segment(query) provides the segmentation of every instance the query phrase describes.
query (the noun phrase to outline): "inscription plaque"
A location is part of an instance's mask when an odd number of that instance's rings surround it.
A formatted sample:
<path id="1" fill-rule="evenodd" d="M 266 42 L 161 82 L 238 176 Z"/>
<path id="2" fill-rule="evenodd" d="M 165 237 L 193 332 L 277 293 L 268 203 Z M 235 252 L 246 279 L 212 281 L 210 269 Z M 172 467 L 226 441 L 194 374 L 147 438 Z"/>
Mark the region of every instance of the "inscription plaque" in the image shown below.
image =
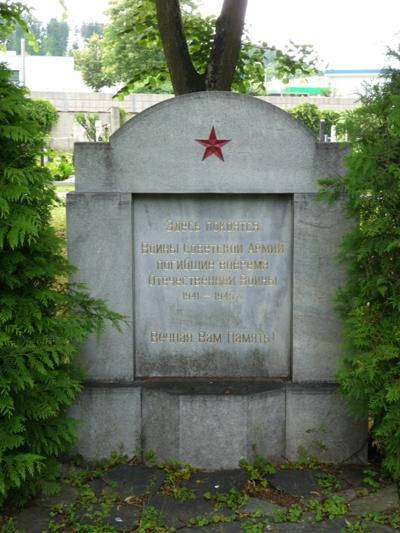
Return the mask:
<path id="1" fill-rule="evenodd" d="M 259 196 L 164 196 L 134 196 L 135 339 L 135 351 L 136 375 L 143 377 L 195 376 L 200 377 L 284 377 L 289 375 L 290 357 L 292 218 L 291 198 L 287 195 Z"/>

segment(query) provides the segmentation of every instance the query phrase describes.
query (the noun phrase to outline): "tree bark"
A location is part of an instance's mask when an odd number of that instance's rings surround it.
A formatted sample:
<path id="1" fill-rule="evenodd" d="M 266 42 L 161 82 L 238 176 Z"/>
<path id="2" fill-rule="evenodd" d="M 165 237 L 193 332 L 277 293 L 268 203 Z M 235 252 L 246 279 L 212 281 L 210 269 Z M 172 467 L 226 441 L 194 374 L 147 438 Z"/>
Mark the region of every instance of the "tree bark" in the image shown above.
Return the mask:
<path id="1" fill-rule="evenodd" d="M 235 69 L 237 65 L 239 57 L 241 45 L 241 38 L 244 25 L 244 21 L 247 5 L 247 0 L 224 0 L 222 9 L 216 23 L 216 30 L 213 47 L 208 65 L 206 79 L 206 90 L 221 90 L 230 91 Z"/>
<path id="2" fill-rule="evenodd" d="M 221 13 L 216 22 L 216 28 L 213 46 L 205 74 L 199 74 L 194 67 L 189 52 L 182 22 L 179 0 L 155 0 L 158 24 L 167 64 L 169 70 L 174 91 L 176 95 L 192 92 L 208 90 L 221 90 L 230 91 L 235 69 L 239 58 L 244 21 L 247 4 L 247 0 L 224 0 Z"/>
<path id="3" fill-rule="evenodd" d="M 156 0 L 157 18 L 167 64 L 171 77 L 172 84 L 176 95 L 205 90 L 205 86 L 204 75 L 200 75 L 195 69 L 191 60 L 183 27 L 180 9 L 179 0 Z"/>

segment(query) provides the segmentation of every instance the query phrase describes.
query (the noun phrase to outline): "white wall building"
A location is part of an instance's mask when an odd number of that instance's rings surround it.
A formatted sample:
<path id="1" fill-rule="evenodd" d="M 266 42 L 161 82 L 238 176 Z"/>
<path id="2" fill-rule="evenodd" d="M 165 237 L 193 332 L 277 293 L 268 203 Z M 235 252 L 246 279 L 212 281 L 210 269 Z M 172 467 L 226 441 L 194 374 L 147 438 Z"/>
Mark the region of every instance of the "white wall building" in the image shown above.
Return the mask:
<path id="1" fill-rule="evenodd" d="M 381 72 L 379 69 L 366 69 L 334 70 L 325 70 L 325 76 L 329 81 L 329 85 L 332 89 L 332 95 L 335 96 L 357 97 L 364 92 L 365 85 L 370 85 L 377 82 L 377 80 Z"/>
<path id="2" fill-rule="evenodd" d="M 55 149 L 72 151 L 74 142 L 86 140 L 82 129 L 76 122 L 74 117 L 76 112 L 97 113 L 100 122 L 111 130 L 111 111 L 118 106 L 124 110 L 128 118 L 159 102 L 174 96 L 170 94 L 131 94 L 122 101 L 112 99 L 112 95 L 118 90 L 115 86 L 96 93 L 84 83 L 80 72 L 74 70 L 74 57 L 30 56 L 25 56 L 25 85 L 31 92 L 32 99 L 46 99 L 53 103 L 59 114 L 58 122 L 52 131 L 52 145 Z M 309 92 L 306 102 L 315 104 L 324 109 L 338 111 L 352 109 L 358 105 L 354 98 L 348 97 L 322 97 L 315 93 Z M 278 96 L 259 97 L 285 110 L 305 102 L 301 92 L 285 93 L 279 89 Z M 23 83 L 23 58 L 14 52 L 0 53 L 0 62 L 5 62 L 14 74 L 14 80 Z M 313 83 L 322 87 L 326 86 L 327 76 L 304 81 L 309 84 Z M 348 83 L 351 78 L 341 75 Z M 295 87 L 292 82 L 287 87 Z"/>
<path id="3" fill-rule="evenodd" d="M 74 57 L 36 56 L 25 55 L 25 70 L 23 66 L 23 57 L 12 51 L 0 54 L 0 62 L 5 62 L 14 73 L 14 80 L 19 81 L 28 87 L 33 92 L 93 93 L 92 89 L 85 84 L 79 71 L 74 69 Z M 364 69 L 334 70 L 325 70 L 323 75 L 290 80 L 288 84 L 284 84 L 280 81 L 274 79 L 266 83 L 267 93 L 274 95 L 302 95 L 313 96 L 324 95 L 324 89 L 329 90 L 329 94 L 336 97 L 357 98 L 363 91 L 363 85 L 373 83 L 380 74 L 380 69 Z M 119 87 L 104 88 L 99 92 L 113 94 L 118 91 Z"/>
<path id="4" fill-rule="evenodd" d="M 331 96 L 335 97 L 356 98 L 364 92 L 364 87 L 372 83 L 376 82 L 380 73 L 380 69 L 363 69 L 335 70 L 326 70 L 323 75 L 292 79 L 287 84 L 283 84 L 280 80 L 273 79 L 265 83 L 268 94 L 279 95 L 315 96 L 322 95 L 328 91 Z"/>
<path id="5" fill-rule="evenodd" d="M 15 52 L 11 51 L 0 54 L 0 62 L 6 63 L 9 69 L 13 71 L 13 79 L 22 83 L 31 91 L 74 92 L 93 92 L 91 88 L 86 85 L 82 78 L 81 73 L 74 68 L 74 58 L 70 56 L 61 57 L 51 56 L 37 56 L 25 55 L 25 62 L 23 57 Z"/>

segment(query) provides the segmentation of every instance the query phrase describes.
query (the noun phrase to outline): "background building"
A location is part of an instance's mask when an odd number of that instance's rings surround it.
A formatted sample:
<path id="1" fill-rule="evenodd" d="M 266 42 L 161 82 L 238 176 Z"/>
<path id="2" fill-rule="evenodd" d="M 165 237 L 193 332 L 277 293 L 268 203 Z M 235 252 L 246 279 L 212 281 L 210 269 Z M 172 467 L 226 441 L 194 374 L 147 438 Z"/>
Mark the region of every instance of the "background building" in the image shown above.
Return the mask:
<path id="1" fill-rule="evenodd" d="M 364 87 L 377 81 L 380 71 L 379 69 L 364 69 L 334 70 L 324 70 L 323 75 L 292 79 L 287 84 L 283 84 L 280 80 L 274 79 L 265 83 L 268 95 L 284 95 L 307 96 L 332 96 L 337 97 L 356 98 L 363 93 Z"/>
<path id="2" fill-rule="evenodd" d="M 60 115 L 58 121 L 52 132 L 52 146 L 59 150 L 72 151 L 74 142 L 86 140 L 84 130 L 75 121 L 75 112 L 98 114 L 98 121 L 110 131 L 113 131 L 112 117 L 119 108 L 123 109 L 126 119 L 159 102 L 174 96 L 170 94 L 130 94 L 123 101 L 112 99 L 118 88 L 112 87 L 95 92 L 85 84 L 79 71 L 74 69 L 74 58 L 70 56 L 25 56 L 25 66 L 23 57 L 14 52 L 0 53 L 0 62 L 5 62 L 13 73 L 14 80 L 27 86 L 33 98 L 49 100 L 55 107 Z M 368 71 L 326 70 L 325 76 L 312 77 L 302 80 L 292 80 L 287 86 L 277 81 L 267 82 L 267 89 L 270 95 L 261 98 L 285 110 L 306 102 L 313 103 L 326 110 L 341 111 L 357 107 L 357 94 L 361 92 L 363 83 L 373 81 L 379 74 L 378 70 Z M 323 96 L 330 92 L 333 96 Z"/>

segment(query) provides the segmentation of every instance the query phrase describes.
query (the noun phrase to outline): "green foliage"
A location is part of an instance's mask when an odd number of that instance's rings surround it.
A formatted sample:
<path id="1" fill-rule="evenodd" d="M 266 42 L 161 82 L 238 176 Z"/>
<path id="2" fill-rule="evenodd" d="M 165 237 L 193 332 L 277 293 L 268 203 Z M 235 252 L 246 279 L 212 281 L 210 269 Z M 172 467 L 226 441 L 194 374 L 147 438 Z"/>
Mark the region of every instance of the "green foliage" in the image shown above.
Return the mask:
<path id="1" fill-rule="evenodd" d="M 174 498 L 181 501 L 194 500 L 196 497 L 195 491 L 193 489 L 189 489 L 186 487 L 178 487 L 180 486 L 176 487 L 173 496 Z"/>
<path id="2" fill-rule="evenodd" d="M 301 104 L 289 110 L 288 113 L 301 122 L 317 137 L 319 135 L 320 123 L 321 119 L 325 121 L 325 132 L 329 133 L 332 125 L 338 125 L 342 118 L 342 114 L 338 112 L 327 110 L 321 110 L 317 105 L 309 103 Z"/>
<path id="3" fill-rule="evenodd" d="M 102 72 L 105 78 L 105 83 L 109 78 L 115 83 L 122 83 L 126 85 L 126 92 L 173 92 L 168 70 L 166 65 L 157 23 L 154 0 L 114 0 L 109 11 L 110 23 L 104 27 L 104 37 L 102 43 Z M 190 50 L 193 54 L 193 60 L 197 65 L 204 55 L 204 48 L 209 52 L 213 31 L 212 18 L 203 18 L 197 13 L 190 13 L 191 2 L 185 0 L 181 2 L 186 33 Z"/>
<path id="4" fill-rule="evenodd" d="M 318 468 L 319 464 L 318 456 L 322 453 L 327 451 L 328 449 L 323 441 L 326 430 L 323 425 L 318 428 L 307 428 L 304 432 L 311 436 L 307 448 L 302 445 L 298 446 L 297 455 L 298 455 L 297 459 L 293 465 L 302 468 L 307 468 L 312 470 Z"/>
<path id="5" fill-rule="evenodd" d="M 113 82 L 112 78 L 103 72 L 103 49 L 101 45 L 102 40 L 99 34 L 93 33 L 90 38 L 86 41 L 86 46 L 81 50 L 75 50 L 73 53 L 75 60 L 75 65 L 77 69 L 81 71 L 83 80 L 96 92 L 105 86 L 111 86 Z"/>
<path id="6" fill-rule="evenodd" d="M 337 491 L 341 489 L 341 484 L 334 474 L 327 472 L 322 472 L 316 476 L 318 484 L 321 488 L 323 490 L 327 492 Z"/>
<path id="7" fill-rule="evenodd" d="M 10 72 L 0 64 L 0 357 L 0 504 L 6 497 L 22 502 L 38 491 L 49 493 L 55 490 L 55 483 L 58 473 L 56 457 L 73 443 L 75 436 L 75 423 L 64 416 L 81 387 L 81 373 L 72 363 L 78 344 L 92 331 L 100 334 L 105 318 L 115 321 L 120 317 L 108 310 L 103 302 L 93 299 L 79 286 L 68 285 L 64 280 L 73 270 L 61 253 L 62 242 L 55 234 L 50 224 L 52 206 L 57 202 L 49 171 L 38 163 L 46 132 L 46 126 L 35 121 L 31 102 L 23 89 L 9 81 Z"/>
<path id="8" fill-rule="evenodd" d="M 261 455 L 255 453 L 254 458 L 252 463 L 250 463 L 244 459 L 239 460 L 239 465 L 246 473 L 248 477 L 249 483 L 254 489 L 252 492 L 256 493 L 259 489 L 263 489 L 268 486 L 268 482 L 266 476 L 275 472 L 275 468 L 263 457 Z"/>
<path id="9" fill-rule="evenodd" d="M 75 113 L 74 117 L 76 121 L 85 131 L 86 136 L 89 141 L 96 142 L 96 123 L 99 119 L 99 115 L 95 113 L 86 113 L 78 112 L 80 113 Z"/>
<path id="10" fill-rule="evenodd" d="M 116 452 L 112 452 L 110 457 L 96 461 L 85 463 L 79 455 L 74 458 L 74 463 L 71 459 L 71 466 L 66 477 L 64 477 L 64 482 L 67 484 L 79 489 L 87 485 L 88 481 L 98 478 L 103 476 L 106 471 L 111 468 L 120 464 L 126 463 L 129 457 L 121 455 Z"/>
<path id="11" fill-rule="evenodd" d="M 365 469 L 363 472 L 364 476 L 363 479 L 363 483 L 368 486 L 373 490 L 375 491 L 380 488 L 381 484 L 381 480 L 378 472 L 370 469 Z"/>
<path id="12" fill-rule="evenodd" d="M 78 67 L 82 72 L 85 82 L 97 91 L 101 87 L 119 83 L 126 84 L 119 94 L 123 95 L 133 92 L 172 92 L 170 77 L 166 64 L 158 28 L 154 0 L 113 0 L 109 11 L 110 21 L 104 28 L 104 36 L 88 43 L 85 49 L 76 53 Z M 265 94 L 264 84 L 265 66 L 268 56 L 275 64 L 274 74 L 283 79 L 296 74 L 308 75 L 316 72 L 315 63 L 310 47 L 293 45 L 285 51 L 269 46 L 265 43 L 253 43 L 244 31 L 241 51 L 232 86 L 235 91 L 258 95 Z M 196 7 L 197 3 L 192 0 L 181 0 L 181 5 L 183 22 L 189 50 L 195 69 L 201 73 L 206 72 L 215 33 L 215 17 L 202 17 Z"/>
<path id="13" fill-rule="evenodd" d="M 272 71 L 275 78 L 280 79 L 286 84 L 290 78 L 303 76 L 304 77 L 316 74 L 318 71 L 316 67 L 317 57 L 313 48 L 311 45 L 297 45 L 291 41 L 284 51 L 276 48 L 277 47 L 266 47 L 273 52 L 273 56 L 274 60 L 272 64 Z"/>
<path id="14" fill-rule="evenodd" d="M 69 29 L 67 22 L 58 20 L 53 18 L 45 25 L 28 12 L 23 15 L 23 25 L 16 23 L 10 29 L 6 45 L 7 49 L 16 51 L 19 55 L 21 52 L 21 38 L 26 37 L 28 38 L 26 45 L 26 52 L 30 55 L 38 55 L 65 56 L 67 52 Z"/>
<path id="15" fill-rule="evenodd" d="M 143 450 L 142 452 L 138 454 L 142 459 L 143 464 L 150 467 L 155 465 L 156 463 L 156 455 L 154 451 L 152 450 Z"/>
<path id="16" fill-rule="evenodd" d="M 89 40 L 91 36 L 95 34 L 99 35 L 103 35 L 103 30 L 104 24 L 96 22 L 87 22 L 89 23 L 84 23 L 82 24 L 80 32 L 82 37 L 85 41 Z"/>
<path id="17" fill-rule="evenodd" d="M 348 214 L 355 222 L 353 229 L 345 238 L 342 244 L 340 257 L 347 267 L 348 275 L 347 283 L 340 291 L 337 297 L 337 309 L 344 322 L 345 334 L 344 357 L 338 374 L 341 389 L 354 415 L 373 418 L 372 435 L 384 454 L 384 464 L 395 479 L 400 480 L 400 217 L 400 69 L 390 68 L 385 71 L 381 83 L 371 88 L 362 99 L 363 105 L 351 113 L 347 121 L 347 125 L 352 143 L 351 151 L 345 160 L 346 176 L 323 181 L 322 197 L 329 201 L 335 200 L 342 192 L 346 193 L 346 205 Z M 400 60 L 400 54 L 392 52 L 393 59 Z"/>
<path id="18" fill-rule="evenodd" d="M 73 157 L 71 153 L 65 152 L 61 152 L 51 151 L 51 160 L 47 163 L 47 167 L 51 174 L 53 180 L 58 181 L 62 181 L 68 179 L 74 172 Z"/>
<path id="19" fill-rule="evenodd" d="M 169 528 L 163 525 L 162 519 L 162 515 L 157 509 L 152 506 L 148 506 L 143 509 L 142 516 L 139 525 L 138 529 L 138 533 L 172 533 L 176 530 L 173 528 Z"/>
<path id="20" fill-rule="evenodd" d="M 253 447 L 254 455 L 253 463 L 250 463 L 244 459 L 241 459 L 239 463 L 240 467 L 245 471 L 248 477 L 247 487 L 247 491 L 249 494 L 256 495 L 268 486 L 268 482 L 266 476 L 275 472 L 275 468 L 262 456 L 255 452 L 255 447 Z"/>
<path id="21" fill-rule="evenodd" d="M 52 128 L 57 123 L 58 117 L 58 113 L 56 109 L 51 102 L 42 99 L 30 100 L 32 101 L 27 102 L 27 106 L 30 106 L 30 116 L 33 121 L 40 127 L 41 131 L 46 134 L 50 134 Z"/>
<path id="22" fill-rule="evenodd" d="M 322 521 L 327 519 L 332 520 L 336 518 L 344 516 L 347 514 L 348 508 L 347 504 L 343 498 L 337 495 L 333 495 L 328 498 L 322 502 L 318 500 L 308 500 L 307 505 L 308 510 L 312 511 L 314 516 L 314 520 L 318 522 Z"/>
<path id="23" fill-rule="evenodd" d="M 355 522 L 348 522 L 346 519 L 346 527 L 341 529 L 339 533 L 367 533 L 371 530 L 365 525 L 359 520 Z"/>
<path id="24" fill-rule="evenodd" d="M 79 533 L 116 533 L 115 527 L 110 524 L 110 516 L 112 508 L 116 501 L 117 495 L 105 489 L 97 496 L 88 484 L 79 486 L 79 495 L 76 501 L 70 505 L 60 504 L 53 507 L 50 514 L 51 518 L 48 527 L 49 533 L 62 533 L 66 531 L 73 531 Z"/>
<path id="25" fill-rule="evenodd" d="M 264 533 L 271 528 L 268 518 L 262 519 L 258 516 L 253 516 L 246 520 L 241 522 L 241 528 L 244 533 Z"/>
<path id="26" fill-rule="evenodd" d="M 176 460 L 172 459 L 167 462 L 159 465 L 162 468 L 166 474 L 162 489 L 162 493 L 173 497 L 178 500 L 190 500 L 195 499 L 195 492 L 192 490 L 182 486 L 182 482 L 191 478 L 196 469 L 189 464 L 183 464 Z"/>
<path id="27" fill-rule="evenodd" d="M 274 522 L 279 523 L 289 522 L 294 523 L 300 523 L 304 510 L 304 508 L 299 504 L 294 504 L 286 508 L 281 509 L 273 513 L 273 518 Z"/>
<path id="28" fill-rule="evenodd" d="M 309 452 L 304 446 L 300 445 L 297 450 L 297 459 L 294 463 L 294 466 L 302 469 L 307 468 L 311 470 L 315 470 L 319 465 L 319 461 L 317 457 Z"/>
<path id="29" fill-rule="evenodd" d="M 45 35 L 45 30 L 43 27 L 41 22 L 36 19 L 30 14 L 25 14 L 24 19 L 25 23 L 31 34 L 32 38 L 27 40 L 25 48 L 27 54 L 32 55 L 42 55 Z M 26 29 L 18 25 L 14 28 L 14 32 L 9 37 L 6 44 L 7 50 L 12 50 L 17 52 L 17 54 L 21 54 L 21 39 L 26 37 Z"/>
<path id="30" fill-rule="evenodd" d="M 120 106 L 119 110 L 119 114 L 120 124 L 121 126 L 125 123 L 127 119 L 127 115 L 126 111 L 122 108 Z"/>
<path id="31" fill-rule="evenodd" d="M 215 503 L 215 509 L 222 509 L 226 508 L 233 511 L 237 512 L 247 503 L 249 498 L 246 494 L 242 494 L 239 490 L 235 488 L 231 488 L 228 493 L 224 494 L 220 493 L 213 494 L 208 492 L 203 495 L 206 500 L 213 500 Z"/>
<path id="32" fill-rule="evenodd" d="M 69 32 L 69 27 L 67 22 L 63 21 L 59 21 L 53 17 L 48 23 L 46 27 L 46 36 L 44 40 L 44 51 L 45 55 L 54 56 L 65 56 L 67 51 L 68 40 Z"/>
<path id="33" fill-rule="evenodd" d="M 6 39 L 13 31 L 15 26 L 19 27 L 25 32 L 30 35 L 29 29 L 25 19 L 30 10 L 21 2 L 6 2 L 0 2 L 0 43 Z"/>
<path id="34" fill-rule="evenodd" d="M 234 521 L 236 515 L 228 515 L 221 513 L 213 512 L 207 515 L 201 515 L 196 517 L 189 520 L 189 526 L 195 526 L 204 527 L 212 524 L 229 523 Z"/>

